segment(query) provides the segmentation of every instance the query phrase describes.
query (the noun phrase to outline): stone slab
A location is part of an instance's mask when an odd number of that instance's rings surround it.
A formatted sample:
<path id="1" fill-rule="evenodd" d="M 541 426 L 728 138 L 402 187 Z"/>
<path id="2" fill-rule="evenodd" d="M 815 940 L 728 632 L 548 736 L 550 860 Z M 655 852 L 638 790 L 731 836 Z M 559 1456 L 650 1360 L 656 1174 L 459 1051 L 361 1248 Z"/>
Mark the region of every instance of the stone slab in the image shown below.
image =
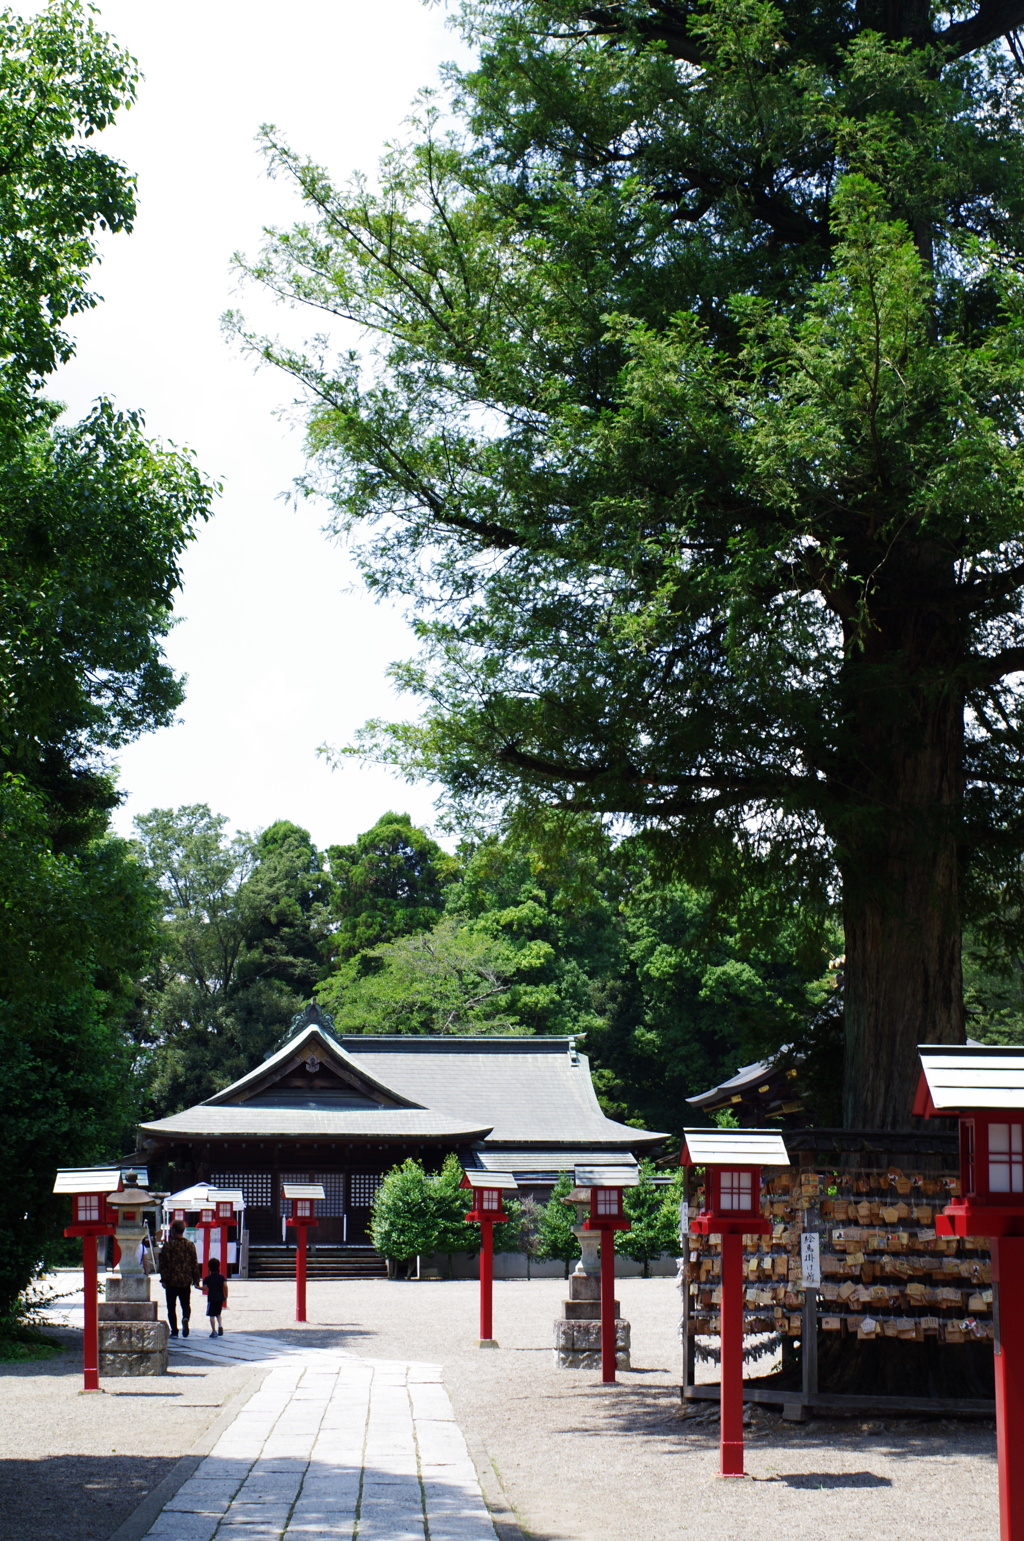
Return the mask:
<path id="1" fill-rule="evenodd" d="M 100 1323 L 109 1322 L 155 1322 L 157 1318 L 157 1306 L 155 1302 L 105 1301 L 98 1303 L 98 1319 Z"/>
<path id="2" fill-rule="evenodd" d="M 600 1351 L 602 1344 L 601 1322 L 597 1320 L 569 1321 L 560 1318 L 555 1321 L 555 1350 Z M 630 1323 L 625 1319 L 615 1318 L 615 1338 L 616 1350 L 628 1352 L 630 1345 Z"/>
<path id="3" fill-rule="evenodd" d="M 567 1300 L 563 1302 L 563 1317 L 567 1320 L 599 1320 L 601 1313 L 600 1301 L 585 1300 Z M 614 1303 L 614 1313 L 616 1318 L 620 1318 L 620 1303 L 617 1299 Z"/>
<path id="4" fill-rule="evenodd" d="M 161 1351 L 145 1352 L 129 1352 L 109 1353 L 101 1350 L 99 1354 L 98 1372 L 100 1378 L 140 1377 L 162 1375 L 168 1373 L 168 1360 L 167 1349 Z"/>
<path id="5" fill-rule="evenodd" d="M 588 1300 L 593 1301 L 600 1301 L 600 1276 L 573 1273 L 570 1277 L 570 1299 L 574 1301 Z"/>
<path id="6" fill-rule="evenodd" d="M 598 1351 L 555 1350 L 555 1365 L 560 1368 L 591 1370 L 600 1370 L 602 1366 L 602 1354 Z M 630 1356 L 628 1352 L 616 1352 L 616 1368 L 622 1370 L 631 1370 Z"/>
<path id="7" fill-rule="evenodd" d="M 151 1279 L 144 1275 L 131 1276 L 109 1275 L 104 1279 L 104 1293 L 107 1301 L 131 1302 L 149 1301 L 151 1297 Z"/>
<path id="8" fill-rule="evenodd" d="M 99 1324 L 99 1348 L 101 1353 L 125 1353 L 166 1352 L 168 1337 L 168 1326 L 162 1321 L 136 1322 L 112 1322 L 106 1321 Z"/>

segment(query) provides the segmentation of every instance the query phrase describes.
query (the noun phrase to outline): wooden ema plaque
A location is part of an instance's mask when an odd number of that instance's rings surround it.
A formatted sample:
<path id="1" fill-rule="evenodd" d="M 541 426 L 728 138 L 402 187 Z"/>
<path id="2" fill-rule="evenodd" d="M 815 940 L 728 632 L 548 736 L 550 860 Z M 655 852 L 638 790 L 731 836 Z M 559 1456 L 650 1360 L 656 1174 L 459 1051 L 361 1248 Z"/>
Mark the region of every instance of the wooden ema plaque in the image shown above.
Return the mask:
<path id="1" fill-rule="evenodd" d="M 744 1329 L 747 1334 L 777 1333 L 801 1340 L 804 1334 L 804 1297 L 800 1238 L 811 1227 L 818 1233 L 821 1283 L 817 1290 L 817 1319 L 821 1330 L 866 1338 L 885 1337 L 955 1344 L 994 1337 L 991 1262 L 986 1238 L 938 1237 L 934 1221 L 960 1187 L 955 1176 L 907 1171 L 894 1166 L 885 1169 L 803 1170 L 778 1175 L 765 1182 L 762 1210 L 771 1227 L 771 1236 L 744 1239 L 745 1286 Z M 716 1238 L 691 1235 L 685 1275 L 689 1293 L 687 1331 L 691 1339 L 717 1334 L 721 1296 L 720 1245 Z M 698 1342 L 697 1357 L 712 1357 Z"/>

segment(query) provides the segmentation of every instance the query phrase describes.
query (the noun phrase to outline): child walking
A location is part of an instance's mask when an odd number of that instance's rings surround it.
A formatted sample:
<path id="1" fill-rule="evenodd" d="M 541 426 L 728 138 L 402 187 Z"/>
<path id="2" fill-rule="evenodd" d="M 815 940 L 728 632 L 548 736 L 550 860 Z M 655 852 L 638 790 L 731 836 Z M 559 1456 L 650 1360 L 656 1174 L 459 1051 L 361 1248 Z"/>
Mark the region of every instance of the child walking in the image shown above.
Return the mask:
<path id="1" fill-rule="evenodd" d="M 203 1294 L 207 1296 L 207 1315 L 211 1323 L 211 1339 L 224 1334 L 221 1320 L 221 1314 L 226 1305 L 228 1294 L 228 1282 L 220 1270 L 218 1257 L 212 1257 L 209 1262 L 209 1272 L 202 1285 Z"/>

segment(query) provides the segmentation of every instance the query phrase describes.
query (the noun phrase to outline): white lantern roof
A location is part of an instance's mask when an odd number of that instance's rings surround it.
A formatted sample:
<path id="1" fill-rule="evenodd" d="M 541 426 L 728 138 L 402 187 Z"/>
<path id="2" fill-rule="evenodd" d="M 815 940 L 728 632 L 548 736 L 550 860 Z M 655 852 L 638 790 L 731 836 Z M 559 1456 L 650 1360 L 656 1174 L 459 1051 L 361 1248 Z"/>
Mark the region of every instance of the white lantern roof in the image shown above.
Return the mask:
<path id="1" fill-rule="evenodd" d="M 968 1045 L 920 1045 L 919 1050 L 923 1074 L 935 1111 L 952 1113 L 962 1110 L 1024 1110 L 1024 1046 Z"/>
<path id="2" fill-rule="evenodd" d="M 790 1164 L 790 1158 L 784 1141 L 779 1131 L 744 1129 L 684 1129 L 684 1164 L 700 1166 L 784 1166 Z"/>
<path id="3" fill-rule="evenodd" d="M 58 1169 L 53 1189 L 54 1194 L 108 1193 L 121 1183 L 121 1168 L 113 1168 L 70 1168 Z"/>
<path id="4" fill-rule="evenodd" d="M 630 1166 L 624 1165 L 598 1165 L 576 1166 L 574 1172 L 574 1180 L 577 1188 L 590 1188 L 612 1187 L 617 1188 L 634 1187 L 639 1184 L 639 1170 L 635 1164 Z"/>
<path id="5" fill-rule="evenodd" d="M 514 1176 L 506 1172 L 491 1172 L 475 1170 L 471 1170 L 464 1173 L 468 1183 L 473 1189 L 491 1189 L 518 1190 L 518 1184 Z"/>

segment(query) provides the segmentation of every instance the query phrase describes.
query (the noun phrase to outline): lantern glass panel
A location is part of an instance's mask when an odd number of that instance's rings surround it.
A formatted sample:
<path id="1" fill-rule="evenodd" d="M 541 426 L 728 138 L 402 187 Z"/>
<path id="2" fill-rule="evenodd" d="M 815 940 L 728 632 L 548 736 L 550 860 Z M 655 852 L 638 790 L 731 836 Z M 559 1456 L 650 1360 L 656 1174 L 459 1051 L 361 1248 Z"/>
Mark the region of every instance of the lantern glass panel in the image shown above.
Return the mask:
<path id="1" fill-rule="evenodd" d="M 991 1123 L 989 1127 L 989 1190 L 994 1193 L 1024 1193 L 1024 1127 L 1016 1123 Z"/>
<path id="2" fill-rule="evenodd" d="M 308 1217 L 311 1213 L 311 1202 L 308 1200 L 297 1200 L 297 1215 L 304 1217 Z"/>
<path id="3" fill-rule="evenodd" d="M 739 1171 L 723 1169 L 721 1173 L 720 1190 L 720 1203 L 722 1211 L 749 1211 L 752 1206 L 752 1174 L 747 1171 Z"/>
<path id="4" fill-rule="evenodd" d="M 498 1189 L 482 1189 L 483 1195 L 483 1209 L 497 1211 L 500 1206 Z"/>
<path id="5" fill-rule="evenodd" d="M 596 1211 L 597 1215 L 614 1216 L 619 1215 L 619 1190 L 610 1188 L 596 1190 Z"/>
<path id="6" fill-rule="evenodd" d="M 99 1195 L 78 1195 L 76 1199 L 76 1218 L 79 1223 L 98 1222 L 100 1217 L 99 1202 Z"/>
<path id="7" fill-rule="evenodd" d="M 222 1202 L 218 1204 L 218 1214 L 221 1219 L 230 1219 L 233 1214 L 233 1205 L 229 1202 Z"/>
<path id="8" fill-rule="evenodd" d="M 207 1224 L 213 1220 L 213 1210 L 204 1208 L 201 1212 L 201 1222 Z"/>

